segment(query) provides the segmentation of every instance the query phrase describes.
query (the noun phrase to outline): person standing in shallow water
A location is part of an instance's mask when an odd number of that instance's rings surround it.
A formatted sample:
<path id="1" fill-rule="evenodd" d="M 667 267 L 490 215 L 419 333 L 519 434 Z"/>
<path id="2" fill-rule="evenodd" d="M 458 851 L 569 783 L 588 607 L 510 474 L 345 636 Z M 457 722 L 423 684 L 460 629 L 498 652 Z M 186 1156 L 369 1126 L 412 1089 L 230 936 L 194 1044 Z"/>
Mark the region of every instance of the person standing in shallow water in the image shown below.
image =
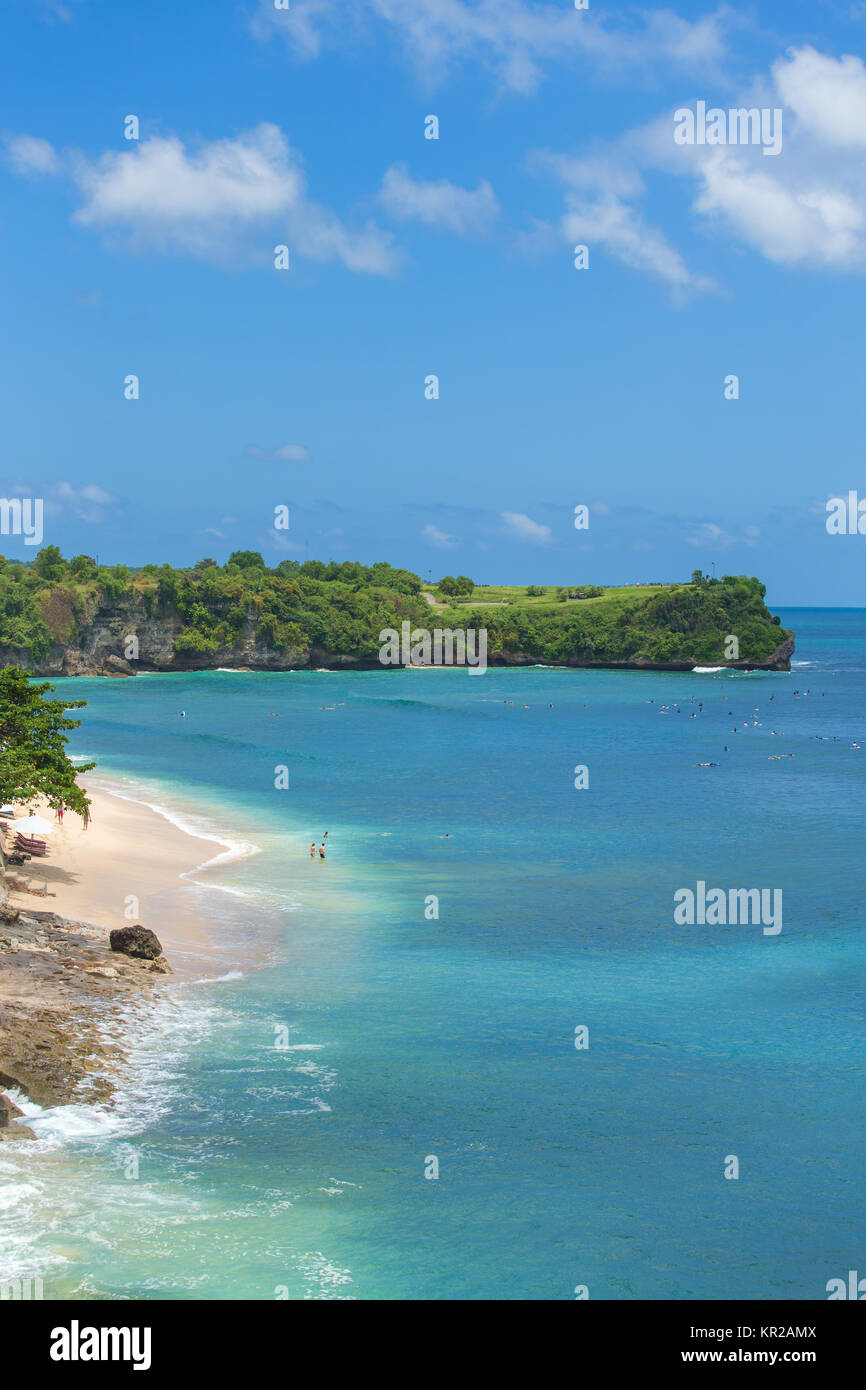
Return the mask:
<path id="1" fill-rule="evenodd" d="M 325 860 L 325 845 L 323 841 L 319 848 L 319 856 L 321 860 Z"/>
<path id="2" fill-rule="evenodd" d="M 316 847 L 315 842 L 311 842 L 310 853 L 311 860 L 315 860 L 316 851 Z"/>

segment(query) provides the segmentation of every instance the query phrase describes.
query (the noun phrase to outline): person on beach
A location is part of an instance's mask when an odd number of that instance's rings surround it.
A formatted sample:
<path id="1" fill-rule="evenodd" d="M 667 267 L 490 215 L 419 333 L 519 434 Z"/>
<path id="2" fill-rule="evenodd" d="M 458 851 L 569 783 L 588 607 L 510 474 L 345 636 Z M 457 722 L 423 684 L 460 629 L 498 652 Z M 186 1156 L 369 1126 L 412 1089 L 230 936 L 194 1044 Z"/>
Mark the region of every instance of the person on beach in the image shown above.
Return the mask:
<path id="1" fill-rule="evenodd" d="M 319 856 L 321 860 L 325 860 L 325 845 L 323 841 L 319 848 Z"/>
<path id="2" fill-rule="evenodd" d="M 316 850 L 316 846 L 314 841 L 310 848 L 310 854 L 311 860 L 315 860 Z"/>

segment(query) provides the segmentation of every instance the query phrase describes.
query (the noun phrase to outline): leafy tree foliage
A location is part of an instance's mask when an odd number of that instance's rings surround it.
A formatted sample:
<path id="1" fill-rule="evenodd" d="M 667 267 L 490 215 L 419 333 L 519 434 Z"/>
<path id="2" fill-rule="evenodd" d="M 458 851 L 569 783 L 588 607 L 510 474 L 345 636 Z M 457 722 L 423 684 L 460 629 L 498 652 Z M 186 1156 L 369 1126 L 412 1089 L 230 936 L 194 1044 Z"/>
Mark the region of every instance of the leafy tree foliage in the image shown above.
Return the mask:
<path id="1" fill-rule="evenodd" d="M 44 797 L 52 808 L 67 807 L 81 814 L 89 807 L 89 800 L 75 778 L 96 766 L 92 762 L 75 766 L 66 754 L 67 732 L 80 726 L 81 720 L 67 718 L 67 710 L 84 707 L 86 701 L 66 701 L 46 698 L 46 693 L 56 688 L 49 683 L 32 684 L 26 672 L 15 668 L 0 670 L 0 801 L 29 801 Z"/>

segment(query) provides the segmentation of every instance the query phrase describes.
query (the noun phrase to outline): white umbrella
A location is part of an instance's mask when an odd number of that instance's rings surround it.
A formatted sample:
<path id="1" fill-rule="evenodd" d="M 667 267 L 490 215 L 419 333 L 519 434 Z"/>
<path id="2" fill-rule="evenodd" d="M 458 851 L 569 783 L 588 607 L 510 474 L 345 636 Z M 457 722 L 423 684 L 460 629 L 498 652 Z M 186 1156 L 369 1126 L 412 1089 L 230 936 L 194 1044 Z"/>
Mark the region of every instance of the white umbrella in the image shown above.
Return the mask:
<path id="1" fill-rule="evenodd" d="M 15 832 L 30 835 L 46 835 L 52 833 L 55 827 L 54 823 L 48 821 L 37 815 L 33 815 L 25 819 L 13 822 Z"/>

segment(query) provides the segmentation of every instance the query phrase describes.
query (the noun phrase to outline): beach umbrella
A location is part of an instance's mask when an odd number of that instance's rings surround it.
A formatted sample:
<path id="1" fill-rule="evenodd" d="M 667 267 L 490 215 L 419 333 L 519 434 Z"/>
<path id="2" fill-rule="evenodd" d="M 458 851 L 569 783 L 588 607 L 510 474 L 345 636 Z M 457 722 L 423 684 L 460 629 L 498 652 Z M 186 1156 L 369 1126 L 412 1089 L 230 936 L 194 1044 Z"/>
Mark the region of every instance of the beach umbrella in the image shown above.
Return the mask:
<path id="1" fill-rule="evenodd" d="M 37 815 L 33 815 L 24 819 L 13 822 L 15 832 L 29 835 L 46 835 L 53 832 L 55 824 Z"/>

